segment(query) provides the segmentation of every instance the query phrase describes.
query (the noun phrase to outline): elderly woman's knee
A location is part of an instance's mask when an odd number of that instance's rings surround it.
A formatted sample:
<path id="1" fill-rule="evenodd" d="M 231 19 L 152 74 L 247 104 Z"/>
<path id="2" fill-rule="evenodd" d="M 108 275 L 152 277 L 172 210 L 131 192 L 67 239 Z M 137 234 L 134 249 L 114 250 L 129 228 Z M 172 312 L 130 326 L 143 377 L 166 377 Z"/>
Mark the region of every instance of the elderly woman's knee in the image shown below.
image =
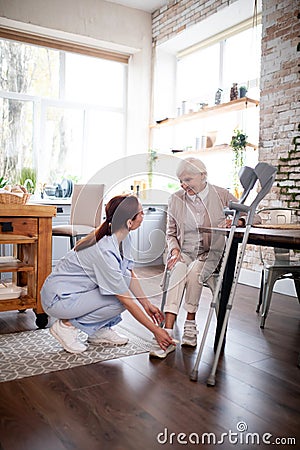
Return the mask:
<path id="1" fill-rule="evenodd" d="M 203 261 L 195 260 L 188 266 L 188 273 L 192 275 L 194 274 L 198 276 L 201 272 L 203 268 L 204 264 L 204 262 Z"/>

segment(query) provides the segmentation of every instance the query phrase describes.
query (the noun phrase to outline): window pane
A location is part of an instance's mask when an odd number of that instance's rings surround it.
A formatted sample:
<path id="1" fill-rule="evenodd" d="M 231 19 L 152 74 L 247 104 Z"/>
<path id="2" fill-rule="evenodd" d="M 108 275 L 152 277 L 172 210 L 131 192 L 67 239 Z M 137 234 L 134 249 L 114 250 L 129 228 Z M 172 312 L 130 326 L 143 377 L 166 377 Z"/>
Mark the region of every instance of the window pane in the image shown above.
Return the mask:
<path id="1" fill-rule="evenodd" d="M 123 107 L 124 87 L 124 64 L 96 58 L 69 53 L 66 53 L 66 68 L 65 95 L 66 99 L 78 102 L 92 103 L 104 106 L 115 107 Z"/>
<path id="2" fill-rule="evenodd" d="M 55 107 L 46 107 L 42 146 L 40 162 L 39 164 L 41 181 L 49 183 L 59 182 L 65 177 L 76 177 L 80 178 L 81 174 L 83 141 L 83 121 L 84 115 L 82 111 L 78 110 Z"/>
<path id="3" fill-rule="evenodd" d="M 17 183 L 19 174 L 22 167 L 34 167 L 33 154 L 33 103 L 20 101 L 9 99 L 0 98 L 0 176 L 5 176 L 9 177 L 11 183 Z"/>
<path id="4" fill-rule="evenodd" d="M 237 35 L 233 36 L 226 40 L 224 57 L 223 80 L 224 86 L 228 89 L 235 82 L 240 85 L 244 83 L 247 87 L 248 80 L 258 80 L 260 76 L 261 44 L 261 26 L 253 28 L 249 29 Z"/>
<path id="5" fill-rule="evenodd" d="M 1 56 L 0 63 L 0 89 L 5 91 L 23 93 L 34 95 L 44 96 L 53 98 L 58 97 L 59 91 L 59 52 L 45 48 L 15 42 L 6 40 L 0 40 L 0 52 Z"/>
<path id="6" fill-rule="evenodd" d="M 216 90 L 219 88 L 219 60 L 220 48 L 219 43 L 208 48 L 195 52 L 179 61 L 178 63 L 177 82 L 178 86 L 177 95 L 177 102 L 179 107 L 182 101 L 192 102 L 196 108 L 198 103 L 203 102 L 211 104 L 214 103 L 214 98 Z"/>
<path id="7" fill-rule="evenodd" d="M 85 181 L 87 181 L 103 167 L 116 160 L 124 156 L 124 117 L 121 113 L 94 111 L 90 111 L 88 115 L 87 124 L 87 132 L 85 144 L 85 155 L 83 163 L 84 177 Z"/>

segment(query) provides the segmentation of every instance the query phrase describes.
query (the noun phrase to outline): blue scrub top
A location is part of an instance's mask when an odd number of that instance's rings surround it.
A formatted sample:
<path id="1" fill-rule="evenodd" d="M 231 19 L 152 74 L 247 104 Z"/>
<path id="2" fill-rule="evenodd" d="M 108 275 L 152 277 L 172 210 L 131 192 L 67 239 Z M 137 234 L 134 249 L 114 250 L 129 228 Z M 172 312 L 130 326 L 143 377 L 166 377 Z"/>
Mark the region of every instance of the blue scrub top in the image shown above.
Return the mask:
<path id="1" fill-rule="evenodd" d="M 42 297 L 49 299 L 54 298 L 77 297 L 77 294 L 90 291 L 98 287 L 102 295 L 121 295 L 128 291 L 131 278 L 131 274 L 130 270 L 133 268 L 134 262 L 131 257 L 131 240 L 129 235 L 122 241 L 123 253 L 121 257 L 118 240 L 114 234 L 111 236 L 105 236 L 92 246 L 77 252 L 73 250 L 69 251 L 57 264 L 46 280 L 42 288 L 41 293 Z"/>

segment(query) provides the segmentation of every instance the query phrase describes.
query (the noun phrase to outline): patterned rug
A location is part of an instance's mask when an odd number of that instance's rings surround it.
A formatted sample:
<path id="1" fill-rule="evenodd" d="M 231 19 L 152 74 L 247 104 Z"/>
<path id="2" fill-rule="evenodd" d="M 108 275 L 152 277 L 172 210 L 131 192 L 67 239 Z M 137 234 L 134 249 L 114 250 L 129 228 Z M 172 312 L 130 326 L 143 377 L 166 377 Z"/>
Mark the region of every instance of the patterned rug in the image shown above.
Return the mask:
<path id="1" fill-rule="evenodd" d="M 151 345 L 151 341 L 146 341 L 119 325 L 117 326 L 118 331 L 129 338 L 129 342 L 125 345 L 121 346 L 112 346 L 106 345 L 94 346 L 90 344 L 87 350 L 80 354 L 72 354 L 63 350 L 61 346 L 51 334 L 48 329 L 43 329 L 0 335 L 0 382 L 4 382 L 22 378 L 71 368 L 79 366 L 133 355 L 148 352 Z M 83 341 L 86 336 L 84 333 L 80 332 Z"/>

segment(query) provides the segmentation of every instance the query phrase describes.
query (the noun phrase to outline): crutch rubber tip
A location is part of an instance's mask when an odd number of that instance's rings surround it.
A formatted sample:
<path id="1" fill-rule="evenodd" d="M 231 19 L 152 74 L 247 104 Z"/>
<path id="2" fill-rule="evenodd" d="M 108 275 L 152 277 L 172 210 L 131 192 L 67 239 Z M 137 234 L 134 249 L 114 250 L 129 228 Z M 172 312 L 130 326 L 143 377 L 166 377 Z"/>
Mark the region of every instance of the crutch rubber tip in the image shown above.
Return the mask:
<path id="1" fill-rule="evenodd" d="M 197 381 L 198 377 L 198 370 L 193 370 L 190 374 L 190 380 L 193 381 Z"/>
<path id="2" fill-rule="evenodd" d="M 215 386 L 215 378 L 214 376 L 210 376 L 207 380 L 207 386 Z"/>

